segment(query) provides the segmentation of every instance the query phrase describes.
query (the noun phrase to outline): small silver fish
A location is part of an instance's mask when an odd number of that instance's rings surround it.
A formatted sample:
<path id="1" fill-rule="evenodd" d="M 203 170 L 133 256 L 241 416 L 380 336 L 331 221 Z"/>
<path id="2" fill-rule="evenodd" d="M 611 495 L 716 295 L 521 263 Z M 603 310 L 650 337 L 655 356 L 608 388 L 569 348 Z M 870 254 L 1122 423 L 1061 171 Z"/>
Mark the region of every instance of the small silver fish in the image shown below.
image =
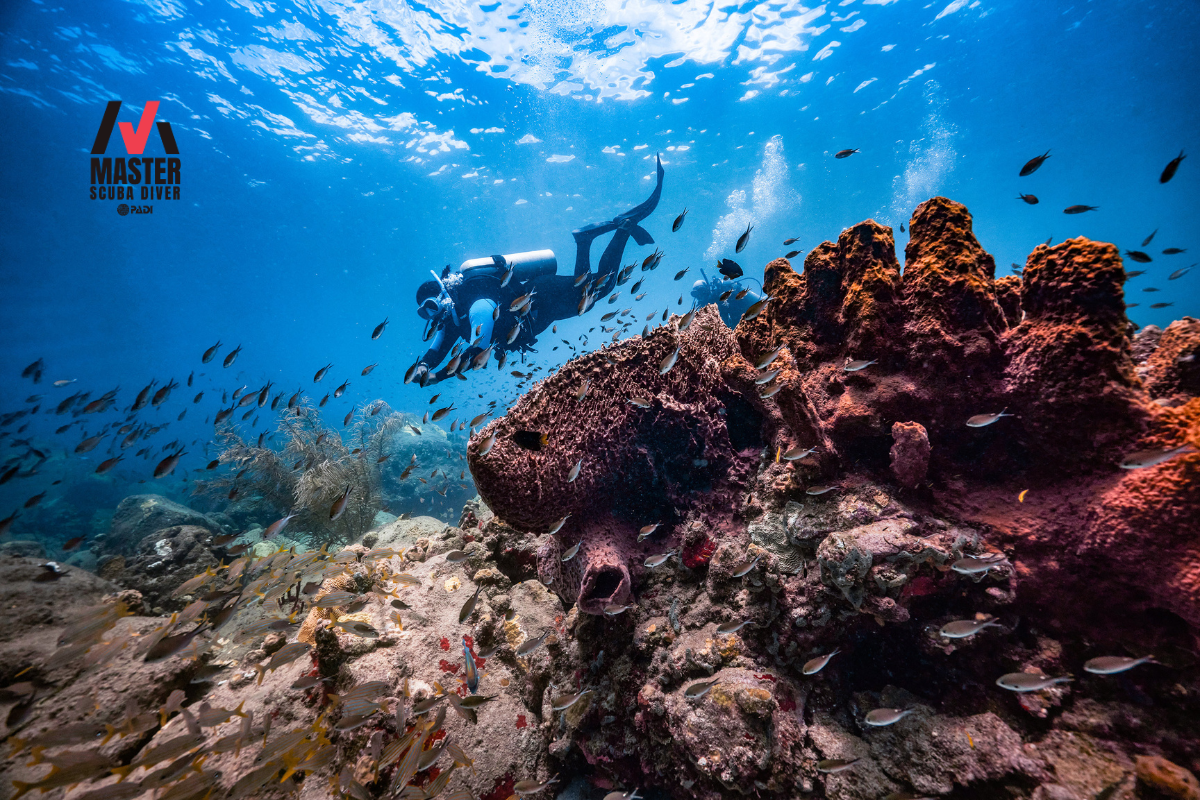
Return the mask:
<path id="1" fill-rule="evenodd" d="M 582 544 L 582 539 L 562 555 L 561 560 L 564 563 L 571 561 L 577 554 Z"/>
<path id="2" fill-rule="evenodd" d="M 795 461 L 802 460 L 816 451 L 817 447 L 807 448 L 802 448 L 797 446 L 786 451 L 781 454 L 781 459 L 788 461 Z"/>
<path id="3" fill-rule="evenodd" d="M 760 398 L 765 400 L 771 398 L 781 390 L 783 384 L 775 384 L 759 394 Z"/>
<path id="4" fill-rule="evenodd" d="M 663 565 L 674 556 L 676 555 L 676 551 L 672 550 L 665 553 L 648 557 L 644 563 L 645 567 L 653 569 Z"/>
<path id="5" fill-rule="evenodd" d="M 568 514 L 556 522 L 552 524 L 548 532 L 551 535 L 556 534 L 564 525 L 567 520 L 570 516 L 570 514 Z"/>
<path id="6" fill-rule="evenodd" d="M 755 380 L 755 384 L 760 385 L 771 382 L 781 370 L 777 368 L 777 369 L 760 374 Z"/>
<path id="7" fill-rule="evenodd" d="M 654 533 L 661 524 L 662 523 L 652 523 L 654 524 L 647 525 L 641 528 L 638 535 L 637 541 L 640 542 Z"/>
<path id="8" fill-rule="evenodd" d="M 574 482 L 578 477 L 580 473 L 582 465 L 582 459 L 580 459 L 571 469 L 568 474 L 567 480 L 568 484 Z"/>
<path id="9" fill-rule="evenodd" d="M 957 620 L 943 625 L 939 632 L 942 637 L 954 639 L 968 638 L 988 627 L 1000 627 L 999 623 L 994 620 Z"/>
<path id="10" fill-rule="evenodd" d="M 636 607 L 634 604 L 623 605 L 622 604 L 607 604 L 603 610 L 606 616 L 616 616 Z"/>
<path id="11" fill-rule="evenodd" d="M 825 494 L 837 488 L 837 485 L 814 485 L 806 488 L 806 494 L 810 496 L 817 496 Z"/>
<path id="12" fill-rule="evenodd" d="M 480 457 L 486 456 L 492 448 L 495 442 L 497 436 L 497 432 L 494 432 L 484 439 L 478 451 Z"/>
<path id="13" fill-rule="evenodd" d="M 967 427 L 977 428 L 984 427 L 992 424 L 1003 417 L 1010 417 L 1015 415 L 1006 413 L 1006 408 L 1002 412 L 993 414 L 981 414 L 975 415 L 969 418 L 966 423 Z"/>
<path id="14" fill-rule="evenodd" d="M 469 558 L 469 554 L 462 550 L 453 550 L 446 553 L 446 560 L 448 563 L 455 564 L 465 561 Z"/>
<path id="15" fill-rule="evenodd" d="M 865 715 L 864 722 L 868 725 L 876 727 L 884 727 L 894 724 L 913 712 L 914 709 L 899 709 L 882 708 L 872 710 Z"/>
<path id="16" fill-rule="evenodd" d="M 590 388 L 590 379 L 585 379 L 580 386 L 576 393 L 575 397 L 577 401 L 582 401 L 586 396 Z"/>
<path id="17" fill-rule="evenodd" d="M 752 304 L 743 314 L 742 319 L 747 321 L 755 319 L 760 314 L 767 304 L 772 298 L 768 296 Z M 734 299 L 740 299 L 743 293 L 739 291 L 739 296 Z"/>
<path id="18" fill-rule="evenodd" d="M 460 610 L 459 617 L 459 623 L 462 624 L 474 612 L 482 586 L 479 585 L 472 597 L 468 599 Z"/>
<path id="19" fill-rule="evenodd" d="M 968 575 L 982 574 L 1001 566 L 1012 566 L 1007 558 L 997 554 L 984 557 L 965 556 L 952 563 L 950 568 L 957 573 Z"/>
<path id="20" fill-rule="evenodd" d="M 1184 276 L 1190 271 L 1191 267 L 1187 267 L 1174 271 L 1168 278 L 1168 280 L 1175 280 Z"/>
<path id="21" fill-rule="evenodd" d="M 1099 657 L 1088 660 L 1084 665 L 1084 670 L 1090 673 L 1102 675 L 1110 675 L 1124 672 L 1142 664 L 1156 663 L 1152 657 L 1133 658 L 1116 656 Z"/>
<path id="22" fill-rule="evenodd" d="M 722 635 L 735 633 L 745 626 L 751 623 L 747 618 L 742 620 L 735 620 L 724 623 L 717 628 L 717 633 Z"/>
<path id="23" fill-rule="evenodd" d="M 592 688 L 583 690 L 583 691 L 558 698 L 552 701 L 552 709 L 555 711 L 564 711 L 574 705 L 585 696 L 593 692 Z"/>
<path id="24" fill-rule="evenodd" d="M 751 559 L 744 561 L 738 566 L 734 570 L 732 573 L 732 578 L 740 578 L 752 571 L 762 557 L 761 554 Z"/>
<path id="25" fill-rule="evenodd" d="M 802 668 L 803 675 L 812 675 L 821 671 L 829 662 L 834 656 L 840 653 L 840 649 L 836 649 L 828 654 L 814 658 L 805 663 Z"/>
<path id="26" fill-rule="evenodd" d="M 290 520 L 296 516 L 295 514 L 290 514 L 272 523 L 262 534 L 262 539 L 268 539 L 281 532 Z"/>
<path id="27" fill-rule="evenodd" d="M 677 346 L 672 353 L 667 356 L 660 362 L 659 369 L 661 375 L 664 375 L 672 369 L 676 362 L 681 348 Z"/>
<path id="28" fill-rule="evenodd" d="M 639 396 L 629 397 L 628 402 L 638 408 L 649 408 L 652 404 L 652 400 Z"/>
<path id="29" fill-rule="evenodd" d="M 762 356 L 755 364 L 755 368 L 761 371 L 767 367 L 777 358 L 785 346 L 781 345 L 774 350 Z"/>
<path id="30" fill-rule="evenodd" d="M 548 628 L 539 637 L 526 639 L 515 651 L 518 657 L 525 657 L 538 649 L 545 643 L 551 632 Z"/>
<path id="31" fill-rule="evenodd" d="M 1072 676 L 1050 677 L 1042 674 L 1019 672 L 1006 674 L 997 679 L 996 684 L 1002 688 L 1016 692 L 1027 692 L 1043 690 L 1057 684 L 1066 683 L 1073 681 Z"/>
<path id="32" fill-rule="evenodd" d="M 349 633 L 365 638 L 378 638 L 378 631 L 368 624 L 360 620 L 343 620 L 333 624 Z"/>
<path id="33" fill-rule="evenodd" d="M 878 363 L 874 360 L 848 360 L 842 369 L 846 372 L 857 372 L 869 366 Z"/>
<path id="34" fill-rule="evenodd" d="M 861 759 L 856 758 L 854 759 L 825 759 L 818 762 L 816 766 L 818 772 L 828 774 L 836 774 L 848 770 Z"/>
<path id="35" fill-rule="evenodd" d="M 602 800 L 642 800 L 642 796 L 638 793 L 641 789 L 636 789 L 631 792 L 614 791 L 607 794 Z"/>
<path id="36" fill-rule="evenodd" d="M 719 678 L 714 678 L 707 681 L 699 681 L 691 684 L 685 689 L 684 694 L 685 698 L 694 699 L 700 698 L 705 695 L 719 682 Z"/>
<path id="37" fill-rule="evenodd" d="M 1178 456 L 1198 452 L 1196 447 L 1188 443 L 1174 448 L 1152 448 L 1134 452 L 1125 458 L 1120 467 L 1128 470 L 1154 467 Z"/>
<path id="38" fill-rule="evenodd" d="M 524 795 L 535 794 L 558 782 L 557 775 L 544 782 L 539 782 L 531 780 L 520 781 L 514 784 L 512 790 L 515 795 Z"/>

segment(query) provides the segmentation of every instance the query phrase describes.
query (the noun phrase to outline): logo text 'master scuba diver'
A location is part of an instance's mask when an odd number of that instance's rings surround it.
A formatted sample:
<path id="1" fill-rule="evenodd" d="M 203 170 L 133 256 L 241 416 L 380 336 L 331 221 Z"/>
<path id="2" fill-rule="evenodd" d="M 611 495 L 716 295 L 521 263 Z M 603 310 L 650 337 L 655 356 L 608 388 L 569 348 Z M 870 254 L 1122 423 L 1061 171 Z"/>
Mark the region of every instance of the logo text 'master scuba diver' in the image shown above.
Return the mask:
<path id="1" fill-rule="evenodd" d="M 147 101 L 136 129 L 130 121 L 116 122 L 122 103 L 118 99 L 108 102 L 91 150 L 90 169 L 90 200 L 180 200 L 181 161 L 177 144 L 169 122 L 161 121 L 154 123 L 160 101 Z M 107 149 L 114 127 L 118 125 L 128 157 L 103 157 Z M 156 126 L 166 157 L 143 157 L 152 127 Z"/>

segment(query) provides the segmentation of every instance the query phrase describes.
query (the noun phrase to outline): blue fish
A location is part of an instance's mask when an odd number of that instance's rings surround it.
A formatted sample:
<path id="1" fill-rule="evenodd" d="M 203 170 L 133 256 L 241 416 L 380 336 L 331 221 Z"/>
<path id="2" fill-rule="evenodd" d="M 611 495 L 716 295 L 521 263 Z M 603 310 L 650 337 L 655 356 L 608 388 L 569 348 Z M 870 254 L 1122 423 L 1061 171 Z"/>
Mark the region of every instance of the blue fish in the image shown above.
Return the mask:
<path id="1" fill-rule="evenodd" d="M 464 636 L 463 641 L 464 660 L 465 664 L 464 675 L 466 684 L 471 693 L 476 694 L 479 682 L 479 675 L 475 660 L 471 649 Z"/>

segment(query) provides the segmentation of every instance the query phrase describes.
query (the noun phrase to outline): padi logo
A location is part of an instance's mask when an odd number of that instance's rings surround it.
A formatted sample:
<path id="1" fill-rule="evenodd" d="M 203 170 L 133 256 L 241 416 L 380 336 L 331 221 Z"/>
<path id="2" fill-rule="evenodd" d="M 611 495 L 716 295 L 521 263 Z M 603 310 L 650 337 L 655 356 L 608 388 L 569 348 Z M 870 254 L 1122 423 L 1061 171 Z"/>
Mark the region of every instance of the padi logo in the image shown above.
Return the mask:
<path id="1" fill-rule="evenodd" d="M 180 200 L 181 162 L 177 145 L 170 122 L 155 121 L 160 101 L 147 101 L 137 127 L 128 121 L 116 122 L 122 102 L 116 99 L 108 102 L 91 151 L 89 198 L 95 200 Z M 113 129 L 118 125 L 127 157 L 105 157 Z M 142 157 L 152 128 L 156 128 L 166 157 Z M 151 206 L 131 207 L 123 203 L 117 209 L 121 217 L 131 213 L 150 213 Z"/>

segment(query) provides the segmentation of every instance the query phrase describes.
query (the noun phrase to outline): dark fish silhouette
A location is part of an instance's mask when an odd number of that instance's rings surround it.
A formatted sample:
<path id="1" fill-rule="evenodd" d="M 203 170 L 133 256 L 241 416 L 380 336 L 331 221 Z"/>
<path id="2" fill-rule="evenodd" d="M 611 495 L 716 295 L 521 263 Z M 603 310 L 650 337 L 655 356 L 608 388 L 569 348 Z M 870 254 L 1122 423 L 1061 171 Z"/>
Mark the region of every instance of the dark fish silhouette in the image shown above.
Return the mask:
<path id="1" fill-rule="evenodd" d="M 330 363 L 316 372 L 314 376 L 314 382 L 320 382 L 325 375 L 328 371 L 334 364 Z"/>
<path id="2" fill-rule="evenodd" d="M 840 151 L 835 154 L 835 158 L 839 159 L 843 159 L 848 157 L 860 151 L 857 149 L 845 149 Z"/>
<path id="3" fill-rule="evenodd" d="M 219 340 L 216 344 L 205 350 L 202 356 L 202 363 L 209 363 L 214 357 L 222 342 Z"/>
<path id="4" fill-rule="evenodd" d="M 686 207 L 683 212 L 674 220 L 672 227 L 672 232 L 678 231 L 681 227 L 685 219 L 688 212 Z"/>
<path id="5" fill-rule="evenodd" d="M 335 501 L 331 507 L 329 517 L 331 521 L 336 521 L 345 511 L 351 490 L 351 486 L 348 485 L 345 490 L 342 496 Z"/>
<path id="6" fill-rule="evenodd" d="M 1187 252 L 1185 247 L 1184 249 L 1172 247 L 1163 250 L 1162 253 L 1165 255 L 1173 255 Z"/>
<path id="7" fill-rule="evenodd" d="M 1098 207 L 1083 205 L 1073 205 L 1063 210 L 1065 214 L 1078 214 L 1093 210 L 1097 210 Z"/>
<path id="8" fill-rule="evenodd" d="M 1124 254 L 1137 263 L 1151 263 L 1152 259 L 1149 255 L 1141 251 L 1131 250 L 1127 250 Z"/>
<path id="9" fill-rule="evenodd" d="M 732 280 L 741 277 L 744 273 L 742 267 L 734 261 L 730 259 L 721 259 L 718 263 L 718 271 L 728 279 Z"/>
<path id="10" fill-rule="evenodd" d="M 793 250 L 785 254 L 785 258 L 792 259 L 799 255 L 802 251 L 797 250 Z"/>
<path id="11" fill-rule="evenodd" d="M 95 474 L 103 474 L 109 471 L 114 467 L 123 459 L 122 455 L 105 460 L 96 467 Z"/>
<path id="12" fill-rule="evenodd" d="M 788 246 L 793 244 L 798 241 L 798 237 L 792 237 L 784 240 L 783 245 Z"/>
<path id="13" fill-rule="evenodd" d="M 1155 303 L 1150 305 L 1150 308 L 1155 309 L 1159 309 L 1171 306 L 1173 305 L 1173 302 L 1162 302 L 1160 303 Z"/>
<path id="14" fill-rule="evenodd" d="M 40 382 L 45 366 L 44 359 L 40 358 L 38 360 L 24 368 L 20 377 L 27 378 L 32 378 L 35 384 Z"/>
<path id="15" fill-rule="evenodd" d="M 1180 164 L 1186 157 L 1182 150 L 1177 157 L 1167 164 L 1160 176 L 1160 183 L 1164 184 L 1171 180 Z"/>
<path id="16" fill-rule="evenodd" d="M 1035 205 L 1039 203 L 1039 201 L 1037 197 L 1031 194 L 1020 194 L 1017 199 L 1021 199 L 1028 204 Z"/>
<path id="17" fill-rule="evenodd" d="M 234 363 L 242 348 L 240 344 L 235 350 L 231 351 L 225 358 L 223 362 L 223 367 L 228 368 Z"/>
<path id="18" fill-rule="evenodd" d="M 186 454 L 186 451 L 181 450 L 159 462 L 154 471 L 153 477 L 160 478 L 171 473 L 176 467 L 181 457 Z"/>
<path id="19" fill-rule="evenodd" d="M 751 223 L 742 235 L 738 238 L 735 248 L 735 253 L 740 253 L 745 248 L 748 243 L 749 237 L 753 227 Z"/>
<path id="20" fill-rule="evenodd" d="M 381 336 L 389 322 L 389 318 L 385 318 L 385 320 L 375 327 L 371 336 L 371 340 L 376 340 Z"/>
<path id="21" fill-rule="evenodd" d="M 172 378 L 167 385 L 159 389 L 154 395 L 151 400 L 151 404 L 156 407 L 160 406 L 168 399 L 171 392 L 174 388 L 178 388 L 178 384 Z"/>
<path id="22" fill-rule="evenodd" d="M 1157 228 L 1143 240 L 1142 245 L 1144 247 L 1148 246 L 1155 236 L 1157 232 Z"/>
<path id="23" fill-rule="evenodd" d="M 1048 150 L 1045 154 L 1036 157 L 1028 161 L 1021 169 L 1019 175 L 1022 176 L 1028 176 L 1034 172 L 1043 164 L 1046 159 L 1050 157 L 1050 151 Z"/>
<path id="24" fill-rule="evenodd" d="M 149 401 L 151 391 L 155 385 L 155 381 L 153 380 L 145 388 L 140 391 L 135 400 L 132 407 L 132 411 L 137 411 L 146 406 Z"/>

